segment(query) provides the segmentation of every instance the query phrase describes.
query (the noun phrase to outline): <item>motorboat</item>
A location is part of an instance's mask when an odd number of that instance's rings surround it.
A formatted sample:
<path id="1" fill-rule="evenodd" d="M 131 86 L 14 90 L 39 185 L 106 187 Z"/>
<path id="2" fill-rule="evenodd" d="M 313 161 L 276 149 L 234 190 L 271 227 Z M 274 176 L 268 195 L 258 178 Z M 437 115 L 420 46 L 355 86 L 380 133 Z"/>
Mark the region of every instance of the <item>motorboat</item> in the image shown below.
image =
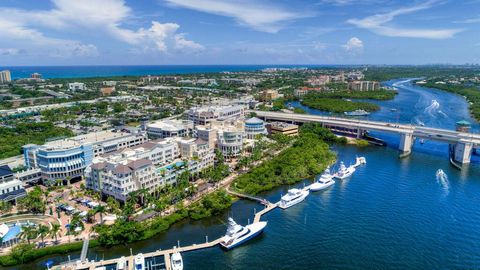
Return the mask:
<path id="1" fill-rule="evenodd" d="M 125 270 L 127 269 L 126 264 L 126 258 L 123 256 L 122 256 L 117 263 L 117 268 L 115 269 L 120 270 Z"/>
<path id="2" fill-rule="evenodd" d="M 360 109 L 358 110 L 357 110 L 349 112 L 344 112 L 345 115 L 350 116 L 368 116 L 370 113 L 364 110 Z"/>
<path id="3" fill-rule="evenodd" d="M 145 261 L 144 256 L 141 252 L 134 257 L 134 270 L 145 270 Z"/>
<path id="4" fill-rule="evenodd" d="M 327 167 L 320 177 L 319 177 L 317 181 L 309 186 L 309 190 L 312 191 L 319 191 L 327 188 L 335 183 L 335 182 L 333 179 L 333 174 L 332 176 L 328 167 Z"/>
<path id="5" fill-rule="evenodd" d="M 183 270 L 183 260 L 181 254 L 178 252 L 176 252 L 171 255 L 171 262 L 172 270 Z"/>
<path id="6" fill-rule="evenodd" d="M 309 191 L 300 189 L 293 188 L 293 189 L 288 190 L 287 194 L 281 197 L 281 199 L 279 203 L 278 204 L 279 208 L 286 209 L 297 204 L 301 202 L 309 195 Z"/>
<path id="7" fill-rule="evenodd" d="M 361 165 L 366 164 L 366 158 L 364 157 L 356 157 L 356 161 L 354 165 L 352 166 L 356 168 L 357 167 Z"/>
<path id="8" fill-rule="evenodd" d="M 238 225 L 231 217 L 228 220 L 228 225 L 226 234 L 221 240 L 220 244 L 224 249 L 229 250 L 257 236 L 262 233 L 267 224 L 267 222 L 262 221 L 253 223 L 245 226 Z"/>
<path id="9" fill-rule="evenodd" d="M 355 171 L 356 170 L 354 166 L 352 166 L 346 167 L 344 163 L 342 161 L 340 164 L 340 167 L 336 174 L 333 176 L 337 179 L 339 179 L 341 180 L 351 176 Z"/>

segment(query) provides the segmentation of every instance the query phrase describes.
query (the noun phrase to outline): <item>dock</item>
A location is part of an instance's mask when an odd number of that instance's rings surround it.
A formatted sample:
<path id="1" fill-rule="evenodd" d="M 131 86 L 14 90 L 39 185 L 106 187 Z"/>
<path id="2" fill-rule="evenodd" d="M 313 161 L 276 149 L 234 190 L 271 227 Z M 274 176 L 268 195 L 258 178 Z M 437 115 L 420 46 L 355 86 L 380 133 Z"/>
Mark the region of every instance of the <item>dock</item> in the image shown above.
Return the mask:
<path id="1" fill-rule="evenodd" d="M 153 252 L 143 253 L 144 259 L 163 256 L 164 260 L 164 266 L 165 270 L 171 270 L 171 256 L 173 253 L 180 252 L 180 253 L 204 249 L 213 247 L 217 245 L 222 241 L 222 237 L 209 242 L 207 237 L 206 243 L 194 244 L 183 247 L 174 247 L 170 249 L 162 250 L 158 250 Z M 120 259 L 115 257 L 114 259 L 95 261 L 89 261 L 87 260 L 83 262 L 79 261 L 64 265 L 59 265 L 51 268 L 51 269 L 64 270 L 93 270 L 99 267 L 110 265 L 116 265 Z M 256 213 L 254 217 L 254 222 L 259 222 L 262 216 L 266 214 L 277 207 L 277 204 L 272 203 L 265 199 L 248 195 L 246 195 L 231 191 L 227 189 L 228 192 L 238 197 L 253 200 L 265 205 L 264 209 Z M 127 270 L 134 270 L 134 258 L 136 254 L 132 254 L 125 258 L 128 263 Z"/>

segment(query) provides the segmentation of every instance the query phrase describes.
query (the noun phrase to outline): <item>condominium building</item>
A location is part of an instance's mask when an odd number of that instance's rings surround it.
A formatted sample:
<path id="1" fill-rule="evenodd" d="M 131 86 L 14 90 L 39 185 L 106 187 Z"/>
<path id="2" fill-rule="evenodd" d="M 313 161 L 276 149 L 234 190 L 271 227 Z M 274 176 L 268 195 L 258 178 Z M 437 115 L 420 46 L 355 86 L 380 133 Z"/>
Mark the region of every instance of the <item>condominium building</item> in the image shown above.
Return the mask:
<path id="1" fill-rule="evenodd" d="M 378 90 L 380 87 L 379 82 L 373 81 L 353 81 L 348 83 L 348 89 L 352 91 L 371 91 Z"/>
<path id="2" fill-rule="evenodd" d="M 0 71 L 0 84 L 8 83 L 11 82 L 11 75 L 9 70 L 2 70 L 4 71 Z"/>
<path id="3" fill-rule="evenodd" d="M 225 121 L 223 120 L 235 119 L 244 116 L 244 106 L 238 105 L 230 105 L 228 106 L 212 106 L 198 107 L 192 108 L 187 112 L 188 116 L 188 119 L 192 121 L 196 125 L 204 125 L 209 123 L 214 120 Z"/>
<path id="4" fill-rule="evenodd" d="M 15 202 L 22 197 L 26 196 L 26 192 L 24 188 L 23 182 L 15 178 L 13 172 L 8 165 L 0 166 L 0 201 L 11 202 Z"/>
<path id="5" fill-rule="evenodd" d="M 43 145 L 39 145 L 31 144 L 23 146 L 25 165 L 29 168 L 40 168 L 42 173 L 42 180 L 47 183 L 51 183 L 56 180 L 72 179 L 83 175 L 84 169 L 91 164 L 94 157 L 121 149 L 141 144 L 146 141 L 146 134 L 142 133 L 132 133 L 108 131 L 101 131 L 64 139 L 47 142 Z"/>
<path id="6" fill-rule="evenodd" d="M 297 96 L 302 96 L 307 94 L 311 92 L 322 92 L 323 90 L 323 88 L 319 87 L 301 87 L 294 90 L 294 95 Z"/>
<path id="7" fill-rule="evenodd" d="M 260 100 L 263 101 L 271 101 L 275 99 L 279 98 L 279 94 L 277 90 L 272 89 L 268 89 L 263 91 L 260 93 Z"/>
<path id="8" fill-rule="evenodd" d="M 160 120 L 153 123 L 147 124 L 146 127 L 147 133 L 150 139 L 164 138 L 173 137 L 182 137 L 191 136 L 193 131 L 193 122 L 189 120 Z"/>
<path id="9" fill-rule="evenodd" d="M 182 173 L 187 170 L 191 173 L 197 173 L 206 168 L 213 165 L 214 159 L 214 154 L 213 149 L 209 148 L 207 143 L 198 139 L 178 138 L 151 141 L 138 146 L 120 151 L 94 159 L 92 164 L 85 169 L 86 183 L 87 188 L 100 192 L 106 195 L 112 196 L 121 201 L 125 201 L 130 193 L 141 189 L 145 189 L 151 193 L 155 192 L 164 185 L 176 183 L 178 176 Z"/>
<path id="10" fill-rule="evenodd" d="M 236 157 L 240 155 L 243 149 L 243 140 L 245 136 L 245 129 L 243 121 L 234 120 L 228 121 L 217 121 L 213 120 L 207 125 L 195 126 L 195 133 L 197 137 L 207 142 L 211 146 L 213 145 L 220 150 L 225 158 L 231 158 Z"/>
<path id="11" fill-rule="evenodd" d="M 258 118 L 254 117 L 253 118 L 247 119 L 245 122 L 245 134 L 247 139 L 256 139 L 258 135 L 263 135 L 267 134 L 267 130 L 266 130 L 264 121 Z"/>
<path id="12" fill-rule="evenodd" d="M 281 122 L 272 122 L 267 124 L 267 129 L 269 134 L 284 134 L 290 136 L 294 136 L 298 135 L 298 127 L 297 125 Z"/>

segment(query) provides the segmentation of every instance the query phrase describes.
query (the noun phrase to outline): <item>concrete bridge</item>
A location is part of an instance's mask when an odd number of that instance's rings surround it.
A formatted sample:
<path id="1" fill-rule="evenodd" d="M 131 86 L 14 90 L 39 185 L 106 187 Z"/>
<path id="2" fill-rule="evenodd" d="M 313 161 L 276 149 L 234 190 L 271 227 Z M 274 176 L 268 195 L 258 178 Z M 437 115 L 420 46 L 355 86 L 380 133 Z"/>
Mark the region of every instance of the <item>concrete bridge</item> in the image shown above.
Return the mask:
<path id="1" fill-rule="evenodd" d="M 300 124 L 308 122 L 316 122 L 320 123 L 325 127 L 335 130 L 341 129 L 350 133 L 356 132 L 358 139 L 363 135 L 365 131 L 376 131 L 392 133 L 400 135 L 400 139 L 399 150 L 405 153 L 410 153 L 414 142 L 415 138 L 438 141 L 447 143 L 452 146 L 453 151 L 452 155 L 452 159 L 463 164 L 469 163 L 473 149 L 480 147 L 480 134 L 460 132 L 451 130 L 432 128 L 406 124 L 395 124 L 384 122 L 353 119 L 337 117 L 322 116 L 316 115 L 274 112 L 251 110 L 250 112 L 255 113 L 257 117 L 269 121 L 279 121 Z"/>

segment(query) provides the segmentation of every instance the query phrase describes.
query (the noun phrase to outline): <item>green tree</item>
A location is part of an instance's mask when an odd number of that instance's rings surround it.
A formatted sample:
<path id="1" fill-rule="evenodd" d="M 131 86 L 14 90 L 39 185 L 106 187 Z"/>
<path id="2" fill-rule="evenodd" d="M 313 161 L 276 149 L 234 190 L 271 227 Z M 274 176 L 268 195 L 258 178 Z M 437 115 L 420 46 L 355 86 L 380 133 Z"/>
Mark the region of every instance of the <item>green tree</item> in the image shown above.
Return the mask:
<path id="1" fill-rule="evenodd" d="M 53 223 L 49 233 L 50 237 L 53 237 L 55 239 L 55 243 L 59 243 L 58 242 L 57 238 L 59 234 L 61 231 L 61 225 L 57 223 Z"/>
<path id="2" fill-rule="evenodd" d="M 50 230 L 48 226 L 41 224 L 38 227 L 37 232 L 39 236 L 41 239 L 42 246 L 45 246 L 44 238 L 50 233 Z"/>

